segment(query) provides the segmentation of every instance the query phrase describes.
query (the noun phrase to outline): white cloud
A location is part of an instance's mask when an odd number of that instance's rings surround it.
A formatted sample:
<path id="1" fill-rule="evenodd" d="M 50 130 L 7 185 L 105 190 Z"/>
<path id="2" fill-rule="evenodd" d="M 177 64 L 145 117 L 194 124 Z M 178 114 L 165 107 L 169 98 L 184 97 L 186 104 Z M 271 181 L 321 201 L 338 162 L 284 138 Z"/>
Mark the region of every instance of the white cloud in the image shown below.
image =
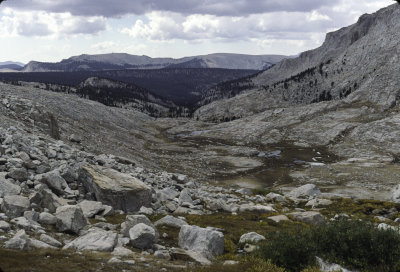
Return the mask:
<path id="1" fill-rule="evenodd" d="M 81 34 L 95 34 L 106 29 L 106 19 L 102 17 L 89 17 L 73 16 L 69 13 L 49 13 L 42 11 L 38 12 L 16 11 L 8 8 L 4 10 L 3 15 L 0 19 L 0 37 L 30 36 L 41 37 L 52 37 Z"/>
<path id="2" fill-rule="evenodd" d="M 134 38 L 143 38 L 152 41 L 161 41 L 173 39 L 192 40 L 218 39 L 233 40 L 246 40 L 268 36 L 275 38 L 285 38 L 290 33 L 295 33 L 299 32 L 303 33 L 320 32 L 332 27 L 331 20 L 328 16 L 314 11 L 309 13 L 304 13 L 296 12 L 292 13 L 286 12 L 278 12 L 262 14 L 256 14 L 244 17 L 234 17 L 196 14 L 185 16 L 177 13 L 165 12 L 153 12 L 147 15 L 147 23 L 143 20 L 137 20 L 131 28 L 123 28 L 122 33 L 127 34 Z"/>

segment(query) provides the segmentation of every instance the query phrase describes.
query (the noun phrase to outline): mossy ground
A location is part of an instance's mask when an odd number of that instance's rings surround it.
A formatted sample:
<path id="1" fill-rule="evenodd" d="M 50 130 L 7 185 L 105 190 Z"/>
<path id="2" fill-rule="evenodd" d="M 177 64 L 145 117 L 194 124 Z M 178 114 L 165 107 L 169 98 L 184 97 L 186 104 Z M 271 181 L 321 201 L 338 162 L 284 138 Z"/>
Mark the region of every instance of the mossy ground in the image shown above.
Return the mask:
<path id="1" fill-rule="evenodd" d="M 207 215 L 186 215 L 187 222 L 192 225 L 206 227 L 210 226 L 222 229 L 225 236 L 225 250 L 224 255 L 220 256 L 212 266 L 205 267 L 189 265 L 186 271 L 202 272 L 206 271 L 253 272 L 262 271 L 259 267 L 268 267 L 265 263 L 254 264 L 254 260 L 250 262 L 242 255 L 238 255 L 237 251 L 240 246 L 238 243 L 241 235 L 250 232 L 256 232 L 264 236 L 269 240 L 282 231 L 295 232 L 300 229 L 309 228 L 310 226 L 299 222 L 285 221 L 276 223 L 268 219 L 269 216 L 280 214 L 283 207 L 276 205 L 278 212 L 269 214 L 255 213 L 240 213 L 236 215 L 225 213 L 218 213 Z M 137 265 L 111 265 L 106 262 L 112 257 L 109 253 L 80 253 L 58 250 L 46 250 L 27 252 L 13 251 L 0 249 L 0 267 L 4 272 L 23 271 L 38 271 L 42 272 L 53 271 L 63 272 L 82 271 L 159 271 L 166 264 L 149 257 L 148 262 L 149 266 L 145 266 L 143 262 L 137 262 Z M 392 211 L 391 219 L 397 218 L 400 214 L 394 210 L 400 211 L 400 205 L 395 203 L 369 200 L 336 199 L 333 204 L 320 210 L 323 215 L 329 219 L 338 214 L 345 213 L 356 219 L 360 219 L 371 222 L 376 222 L 375 216 L 382 215 L 388 211 Z M 179 229 L 162 226 L 158 227 L 161 237 L 160 244 L 170 247 L 178 247 L 178 241 Z M 119 224 L 125 221 L 126 215 L 116 215 L 107 218 L 107 223 Z M 180 265 L 181 269 L 168 267 L 168 271 L 182 271 L 187 262 L 176 261 L 176 265 Z M 238 260 L 239 264 L 231 266 L 223 266 L 222 263 L 226 260 Z M 154 222 L 164 216 L 158 215 L 149 217 Z M 288 210 L 292 211 L 294 207 L 291 202 Z M 168 233 L 167 239 L 162 237 L 162 233 Z M 301 208 L 309 209 L 300 204 Z M 135 251 L 140 257 L 140 252 Z M 314 269 L 308 271 L 319 271 Z"/>

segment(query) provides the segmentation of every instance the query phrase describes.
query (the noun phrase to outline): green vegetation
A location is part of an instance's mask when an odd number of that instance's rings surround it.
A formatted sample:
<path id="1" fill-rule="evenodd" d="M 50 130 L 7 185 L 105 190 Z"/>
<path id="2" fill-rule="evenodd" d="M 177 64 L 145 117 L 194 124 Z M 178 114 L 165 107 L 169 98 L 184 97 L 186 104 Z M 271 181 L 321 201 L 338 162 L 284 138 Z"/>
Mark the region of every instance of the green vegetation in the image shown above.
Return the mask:
<path id="1" fill-rule="evenodd" d="M 275 264 L 285 268 L 289 271 L 300 271 L 316 264 L 315 255 L 329 262 L 340 264 L 350 269 L 356 269 L 362 271 L 379 271 L 384 272 L 395 271 L 399 271 L 400 267 L 400 234 L 392 230 L 381 230 L 376 228 L 373 224 L 360 221 L 349 221 L 341 220 L 332 222 L 322 226 L 315 226 L 308 228 L 299 229 L 298 231 L 283 231 L 276 235 L 267 243 L 261 245 L 259 250 L 256 254 L 266 260 L 271 260 Z"/>

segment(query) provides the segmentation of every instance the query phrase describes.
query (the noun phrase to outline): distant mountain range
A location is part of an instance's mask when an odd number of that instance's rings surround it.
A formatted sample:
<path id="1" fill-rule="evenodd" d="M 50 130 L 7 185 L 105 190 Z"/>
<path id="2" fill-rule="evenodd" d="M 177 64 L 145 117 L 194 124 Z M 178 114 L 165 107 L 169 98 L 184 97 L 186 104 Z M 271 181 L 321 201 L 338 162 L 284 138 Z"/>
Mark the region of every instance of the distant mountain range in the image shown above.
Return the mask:
<path id="1" fill-rule="evenodd" d="M 3 69 L 12 70 L 16 70 L 18 71 L 22 69 L 25 65 L 25 64 L 19 62 L 7 61 L 5 62 L 0 62 L 0 70 L 5 70 Z"/>
<path id="2" fill-rule="evenodd" d="M 235 69 L 264 70 L 270 67 L 280 61 L 289 57 L 281 55 L 250 55 L 221 53 L 198 56 L 187 57 L 178 59 L 168 58 L 153 58 L 146 56 L 139 56 L 122 53 L 111 53 L 113 54 L 90 55 L 83 55 L 71 57 L 60 62 L 54 63 L 31 61 L 21 70 L 24 72 L 49 72 L 56 71 L 63 72 L 86 71 L 98 71 L 122 69 L 149 69 L 172 68 L 212 68 Z"/>

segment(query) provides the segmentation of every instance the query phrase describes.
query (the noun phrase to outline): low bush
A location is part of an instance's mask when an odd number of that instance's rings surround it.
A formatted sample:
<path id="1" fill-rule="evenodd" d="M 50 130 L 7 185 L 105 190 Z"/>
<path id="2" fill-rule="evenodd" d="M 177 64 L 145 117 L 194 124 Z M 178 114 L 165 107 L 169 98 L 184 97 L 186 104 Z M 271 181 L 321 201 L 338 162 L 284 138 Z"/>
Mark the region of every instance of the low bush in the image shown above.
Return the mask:
<path id="1" fill-rule="evenodd" d="M 278 233 L 267 242 L 260 246 L 259 250 L 256 254 L 260 257 L 266 260 L 271 260 L 274 264 L 285 268 L 289 271 L 300 271 L 316 264 L 315 255 L 329 262 L 340 264 L 347 268 L 365 271 L 387 272 L 400 271 L 400 235 L 397 231 L 377 229 L 373 224 L 360 221 L 351 221 L 341 220 L 327 223 L 328 224 L 320 226 L 314 226 L 308 229 L 303 229 L 296 231 Z"/>

